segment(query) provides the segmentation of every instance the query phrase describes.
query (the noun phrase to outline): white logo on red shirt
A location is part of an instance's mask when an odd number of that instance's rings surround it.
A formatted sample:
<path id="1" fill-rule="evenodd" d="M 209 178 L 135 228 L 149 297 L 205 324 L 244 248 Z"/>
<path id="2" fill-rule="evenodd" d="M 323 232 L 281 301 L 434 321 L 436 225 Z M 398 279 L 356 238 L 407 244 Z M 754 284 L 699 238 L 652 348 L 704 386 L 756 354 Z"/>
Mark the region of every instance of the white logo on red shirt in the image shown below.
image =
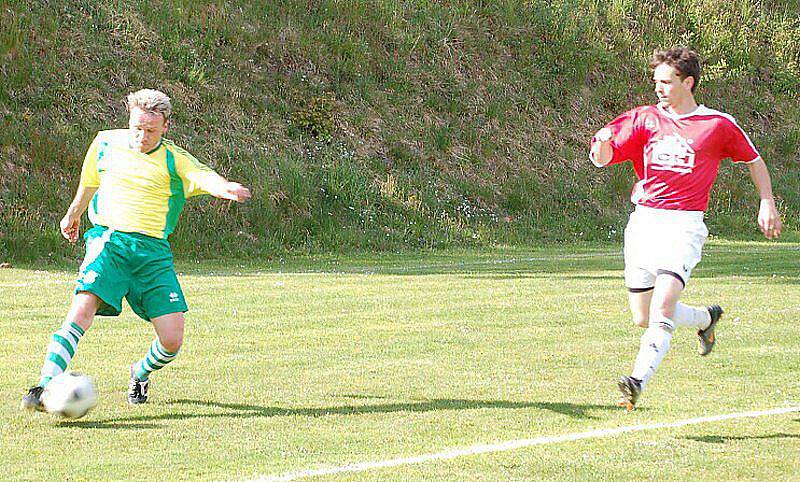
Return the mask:
<path id="1" fill-rule="evenodd" d="M 691 146 L 692 140 L 684 138 L 676 134 L 671 134 L 659 139 L 653 144 L 652 151 L 648 168 L 655 170 L 660 170 L 671 171 L 681 173 L 691 173 L 695 165 L 695 152 Z"/>

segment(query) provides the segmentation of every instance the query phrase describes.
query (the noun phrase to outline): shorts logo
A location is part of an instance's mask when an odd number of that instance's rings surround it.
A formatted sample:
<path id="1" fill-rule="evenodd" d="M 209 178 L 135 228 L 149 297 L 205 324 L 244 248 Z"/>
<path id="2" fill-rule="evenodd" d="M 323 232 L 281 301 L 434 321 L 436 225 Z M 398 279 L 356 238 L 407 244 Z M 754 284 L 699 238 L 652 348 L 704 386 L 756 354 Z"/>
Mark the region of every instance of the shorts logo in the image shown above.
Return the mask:
<path id="1" fill-rule="evenodd" d="M 674 134 L 665 136 L 655 141 L 652 145 L 652 149 L 650 159 L 647 167 L 654 170 L 660 170 L 671 171 L 679 173 L 691 173 L 695 165 L 695 152 L 691 146 L 693 142 L 691 139 L 686 139 L 678 135 Z"/>
<path id="2" fill-rule="evenodd" d="M 178 293 L 176 292 L 172 292 L 169 294 L 170 302 L 176 302 L 180 301 L 180 298 Z"/>

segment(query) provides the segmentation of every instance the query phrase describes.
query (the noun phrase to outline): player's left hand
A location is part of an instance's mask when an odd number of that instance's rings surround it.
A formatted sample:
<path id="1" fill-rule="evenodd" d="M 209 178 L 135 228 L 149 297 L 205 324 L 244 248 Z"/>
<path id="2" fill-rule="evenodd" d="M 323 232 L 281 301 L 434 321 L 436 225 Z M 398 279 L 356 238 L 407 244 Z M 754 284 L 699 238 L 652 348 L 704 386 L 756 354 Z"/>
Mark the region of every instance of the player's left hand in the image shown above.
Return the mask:
<path id="1" fill-rule="evenodd" d="M 251 194 L 250 190 L 246 187 L 238 183 L 234 182 L 229 182 L 225 185 L 223 195 L 220 197 L 242 203 L 251 198 Z"/>
<path id="2" fill-rule="evenodd" d="M 770 199 L 762 199 L 760 205 L 758 217 L 758 223 L 760 228 L 767 239 L 772 239 L 777 238 L 780 234 L 782 226 L 780 217 L 775 206 L 774 200 Z"/>

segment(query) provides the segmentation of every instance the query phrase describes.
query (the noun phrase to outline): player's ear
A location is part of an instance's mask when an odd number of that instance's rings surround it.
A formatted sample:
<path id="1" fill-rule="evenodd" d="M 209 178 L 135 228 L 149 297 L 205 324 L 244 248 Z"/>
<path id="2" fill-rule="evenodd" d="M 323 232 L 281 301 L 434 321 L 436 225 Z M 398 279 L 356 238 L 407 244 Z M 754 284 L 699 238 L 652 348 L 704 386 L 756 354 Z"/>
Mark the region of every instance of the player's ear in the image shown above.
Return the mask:
<path id="1" fill-rule="evenodd" d="M 693 91 L 693 90 L 695 83 L 695 78 L 692 76 L 688 76 L 684 78 L 682 82 L 686 87 L 689 91 Z"/>

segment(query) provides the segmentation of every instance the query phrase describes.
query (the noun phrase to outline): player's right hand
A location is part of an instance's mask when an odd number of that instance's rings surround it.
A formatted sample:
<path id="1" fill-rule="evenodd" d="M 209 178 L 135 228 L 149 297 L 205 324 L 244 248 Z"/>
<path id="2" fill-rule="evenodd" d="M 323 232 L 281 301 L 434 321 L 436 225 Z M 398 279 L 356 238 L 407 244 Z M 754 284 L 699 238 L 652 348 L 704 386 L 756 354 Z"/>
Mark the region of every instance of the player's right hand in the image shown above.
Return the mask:
<path id="1" fill-rule="evenodd" d="M 595 135 L 593 139 L 599 142 L 608 142 L 613 137 L 613 133 L 610 128 L 604 127 L 599 130 Z"/>
<path id="2" fill-rule="evenodd" d="M 222 196 L 225 199 L 233 200 L 237 202 L 242 203 L 246 201 L 251 198 L 252 194 L 248 188 L 238 183 L 234 182 L 228 182 L 224 188 L 224 192 Z"/>
<path id="3" fill-rule="evenodd" d="M 60 224 L 60 228 L 62 236 L 66 239 L 72 243 L 75 243 L 78 239 L 80 223 L 80 216 L 74 216 L 68 213 L 62 218 Z"/>
<path id="4" fill-rule="evenodd" d="M 764 235 L 768 239 L 776 239 L 780 235 L 782 226 L 781 220 L 776 208 L 774 200 L 770 199 L 761 200 L 758 217 L 758 223 Z"/>

